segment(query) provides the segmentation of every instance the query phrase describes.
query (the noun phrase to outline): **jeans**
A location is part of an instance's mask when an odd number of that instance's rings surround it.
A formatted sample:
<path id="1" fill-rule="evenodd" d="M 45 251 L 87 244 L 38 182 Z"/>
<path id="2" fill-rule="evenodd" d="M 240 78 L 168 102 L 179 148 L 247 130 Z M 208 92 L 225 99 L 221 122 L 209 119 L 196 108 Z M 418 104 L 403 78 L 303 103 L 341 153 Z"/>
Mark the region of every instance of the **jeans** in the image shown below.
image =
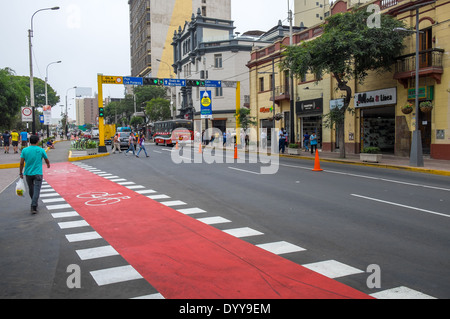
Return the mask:
<path id="1" fill-rule="evenodd" d="M 139 156 L 139 155 L 142 149 L 143 150 L 144 150 L 146 156 L 148 157 L 148 155 L 144 146 L 143 144 L 142 147 L 141 145 L 139 151 L 138 151 L 136 156 L 140 157 Z"/>
<path id="2" fill-rule="evenodd" d="M 127 151 L 125 153 L 127 154 L 131 149 L 133 151 L 133 155 L 135 155 L 135 148 L 133 143 L 130 143 L 130 145 Z"/>
<path id="3" fill-rule="evenodd" d="M 43 175 L 36 175 L 30 176 L 26 175 L 26 181 L 29 189 L 29 193 L 32 200 L 31 205 L 31 207 L 37 207 L 41 189 L 41 187 L 43 179 Z"/>

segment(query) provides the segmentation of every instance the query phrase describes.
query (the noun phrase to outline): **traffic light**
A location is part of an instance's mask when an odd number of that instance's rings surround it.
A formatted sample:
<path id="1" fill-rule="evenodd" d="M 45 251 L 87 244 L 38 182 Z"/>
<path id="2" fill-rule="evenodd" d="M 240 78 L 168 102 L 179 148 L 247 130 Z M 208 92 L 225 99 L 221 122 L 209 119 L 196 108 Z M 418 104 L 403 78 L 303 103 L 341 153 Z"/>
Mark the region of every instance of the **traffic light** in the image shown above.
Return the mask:
<path id="1" fill-rule="evenodd" d="M 164 81 L 163 79 L 153 78 L 144 78 L 143 80 L 143 84 L 145 85 L 160 86 L 164 85 Z"/>
<path id="2" fill-rule="evenodd" d="M 197 87 L 205 87 L 205 81 L 201 80 L 187 80 L 186 85 L 186 86 Z"/>
<path id="3" fill-rule="evenodd" d="M 99 110 L 99 117 L 102 118 L 105 116 L 104 107 L 100 107 Z"/>

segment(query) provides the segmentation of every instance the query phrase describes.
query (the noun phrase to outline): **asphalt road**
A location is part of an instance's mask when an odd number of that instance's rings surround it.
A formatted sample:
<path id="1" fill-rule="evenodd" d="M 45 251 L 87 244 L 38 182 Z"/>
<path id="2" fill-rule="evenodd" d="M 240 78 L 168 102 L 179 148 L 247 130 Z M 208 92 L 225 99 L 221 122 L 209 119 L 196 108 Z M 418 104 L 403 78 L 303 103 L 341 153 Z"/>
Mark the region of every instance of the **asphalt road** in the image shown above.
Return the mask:
<path id="1" fill-rule="evenodd" d="M 220 217 L 222 221 L 212 225 L 221 230 L 246 228 L 258 233 L 245 236 L 241 239 L 258 246 L 270 242 L 285 242 L 302 249 L 281 256 L 298 264 L 310 266 L 329 261 L 349 267 L 355 271 L 348 275 L 337 275 L 336 280 L 367 294 L 382 293 L 391 289 L 411 291 L 421 297 L 450 298 L 450 279 L 448 273 L 450 262 L 449 248 L 450 240 L 449 178 L 445 177 L 393 170 L 321 162 L 322 172 L 312 171 L 314 162 L 281 158 L 278 163 L 271 162 L 276 174 L 261 174 L 261 167 L 267 168 L 270 164 L 252 163 L 243 154 L 239 154 L 241 164 L 236 162 L 231 154 L 220 163 L 207 164 L 209 157 L 199 157 L 195 150 L 190 154 L 152 145 L 146 148 L 151 158 L 137 158 L 131 155 L 115 154 L 105 158 L 86 160 L 82 163 L 152 189 L 170 200 L 178 200 L 205 211 L 194 218 Z M 30 216 L 19 213 L 28 207 L 22 203 L 18 206 L 12 203 L 7 189 L 0 197 L 8 214 L 1 214 L 0 223 L 5 226 L 1 236 L 3 241 L 12 244 L 1 246 L 1 255 L 6 257 L 0 263 L 2 271 L 1 297 L 25 297 L 120 298 L 158 293 L 147 283 L 124 285 L 118 290 L 112 291 L 90 285 L 80 290 L 67 292 L 65 283 L 67 276 L 66 267 L 74 254 L 73 248 L 67 245 L 61 232 L 48 215 L 42 214 L 38 222 Z M 381 288 L 369 288 L 367 282 L 371 274 L 370 265 L 379 266 Z M 27 260 L 35 261 L 27 267 L 13 268 L 14 262 L 25 254 Z M 173 159 L 191 162 L 176 164 Z M 26 245 L 31 241 L 33 246 Z"/>

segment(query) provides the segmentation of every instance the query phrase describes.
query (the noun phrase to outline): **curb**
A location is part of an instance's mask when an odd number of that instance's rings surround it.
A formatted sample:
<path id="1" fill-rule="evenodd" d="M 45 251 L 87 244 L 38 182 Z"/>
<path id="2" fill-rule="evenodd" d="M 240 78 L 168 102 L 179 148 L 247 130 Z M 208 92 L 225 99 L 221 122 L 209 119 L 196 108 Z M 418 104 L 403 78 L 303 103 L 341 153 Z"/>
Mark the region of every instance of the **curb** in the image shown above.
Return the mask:
<path id="1" fill-rule="evenodd" d="M 69 156 L 68 160 L 69 162 L 73 162 L 85 160 L 89 159 L 98 158 L 109 156 L 110 156 L 110 153 L 99 154 L 95 155 L 84 156 L 78 157 L 72 157 L 72 151 L 69 151 Z"/>
<path id="2" fill-rule="evenodd" d="M 320 159 L 320 161 L 325 162 L 344 164 L 350 165 L 363 166 L 391 169 L 401 170 L 408 171 L 417 172 L 430 174 L 444 176 L 450 176 L 450 171 L 439 170 L 435 169 L 419 168 L 408 166 L 397 165 L 391 164 L 382 164 L 370 163 L 358 162 L 349 160 L 335 159 Z M 300 156 L 279 154 L 279 156 L 289 158 L 301 159 L 306 160 L 314 160 L 314 158 L 304 156 Z"/>

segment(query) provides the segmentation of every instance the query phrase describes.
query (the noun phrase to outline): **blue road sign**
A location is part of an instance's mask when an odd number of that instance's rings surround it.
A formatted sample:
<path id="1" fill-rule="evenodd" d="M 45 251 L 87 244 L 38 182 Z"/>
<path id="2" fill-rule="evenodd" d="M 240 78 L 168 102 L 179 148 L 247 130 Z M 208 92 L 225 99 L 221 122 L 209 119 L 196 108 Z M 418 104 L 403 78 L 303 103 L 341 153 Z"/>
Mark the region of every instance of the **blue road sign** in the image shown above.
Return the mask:
<path id="1" fill-rule="evenodd" d="M 185 87 L 186 85 L 186 80 L 184 79 L 164 79 L 164 86 L 176 86 Z"/>
<path id="2" fill-rule="evenodd" d="M 200 92 L 201 98 L 201 118 L 211 118 L 212 120 L 212 96 L 211 91 L 202 91 Z"/>
<path id="3" fill-rule="evenodd" d="M 39 117 L 40 119 L 40 123 L 44 123 L 44 115 L 40 115 Z"/>
<path id="4" fill-rule="evenodd" d="M 205 83 L 205 87 L 218 88 L 222 87 L 222 81 L 206 80 Z"/>
<path id="5" fill-rule="evenodd" d="M 135 77 L 123 77 L 123 84 L 126 85 L 143 85 L 143 78 Z"/>

